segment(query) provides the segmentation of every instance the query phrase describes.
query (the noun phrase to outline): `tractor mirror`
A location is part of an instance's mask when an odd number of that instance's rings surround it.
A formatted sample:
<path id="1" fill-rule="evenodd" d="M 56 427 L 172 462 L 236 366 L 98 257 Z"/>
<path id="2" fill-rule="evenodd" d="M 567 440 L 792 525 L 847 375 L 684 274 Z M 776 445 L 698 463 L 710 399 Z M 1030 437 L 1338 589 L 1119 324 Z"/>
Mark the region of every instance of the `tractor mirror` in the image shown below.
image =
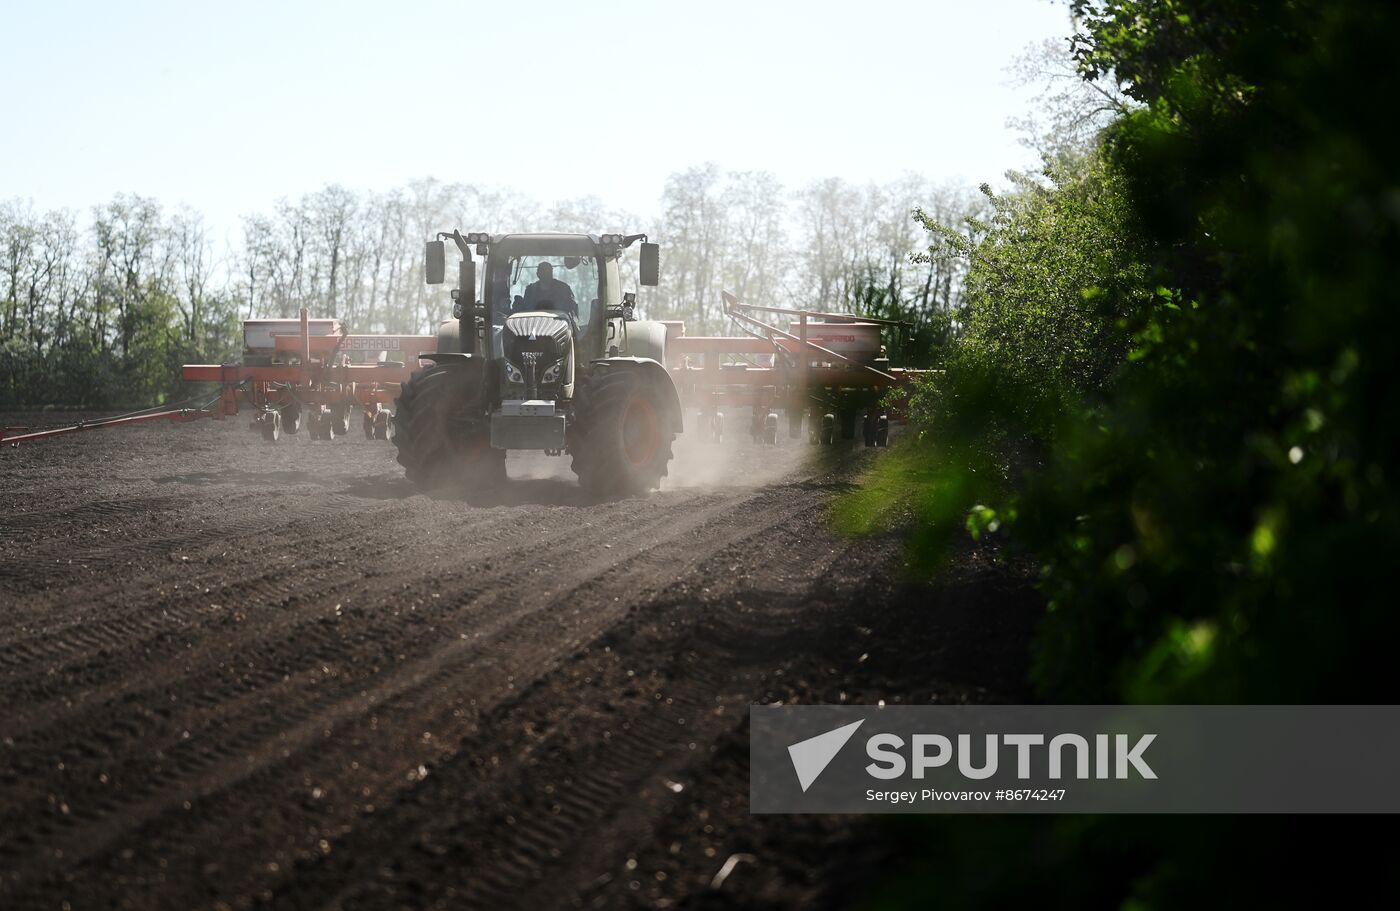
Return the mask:
<path id="1" fill-rule="evenodd" d="M 464 302 L 464 306 L 469 308 L 475 304 L 476 274 L 475 261 L 467 257 L 459 263 L 459 287 L 461 300 Z"/>
<path id="2" fill-rule="evenodd" d="M 643 242 L 640 248 L 640 283 L 644 286 L 657 286 L 659 282 L 659 244 Z"/>
<path id="3" fill-rule="evenodd" d="M 425 280 L 427 284 L 442 284 L 445 279 L 445 243 L 441 240 L 427 241 L 425 255 Z"/>

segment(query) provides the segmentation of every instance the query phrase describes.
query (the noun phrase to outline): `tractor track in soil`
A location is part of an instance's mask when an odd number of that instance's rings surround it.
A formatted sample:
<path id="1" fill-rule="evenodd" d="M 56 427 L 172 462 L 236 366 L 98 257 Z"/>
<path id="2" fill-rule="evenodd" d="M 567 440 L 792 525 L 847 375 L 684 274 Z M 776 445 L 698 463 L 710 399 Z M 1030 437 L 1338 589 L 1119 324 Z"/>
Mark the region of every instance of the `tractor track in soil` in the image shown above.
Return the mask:
<path id="1" fill-rule="evenodd" d="M 589 504 L 556 458 L 511 456 L 512 483 L 480 503 L 425 498 L 404 481 L 388 446 L 358 437 L 314 443 L 300 436 L 269 446 L 235 422 L 94 432 L 0 451 L 0 908 L 83 908 L 666 907 L 840 905 L 879 862 L 879 832 L 857 819 L 748 815 L 746 707 L 753 702 L 1002 701 L 1021 698 L 1026 639 L 1037 605 L 975 551 L 937 588 L 901 582 L 898 539 L 839 540 L 826 528 L 829 500 L 871 452 L 684 442 L 666 488 L 650 497 Z M 709 881 L 732 854 L 751 855 L 717 892 Z M 866 860 L 833 874 L 826 856 Z"/>

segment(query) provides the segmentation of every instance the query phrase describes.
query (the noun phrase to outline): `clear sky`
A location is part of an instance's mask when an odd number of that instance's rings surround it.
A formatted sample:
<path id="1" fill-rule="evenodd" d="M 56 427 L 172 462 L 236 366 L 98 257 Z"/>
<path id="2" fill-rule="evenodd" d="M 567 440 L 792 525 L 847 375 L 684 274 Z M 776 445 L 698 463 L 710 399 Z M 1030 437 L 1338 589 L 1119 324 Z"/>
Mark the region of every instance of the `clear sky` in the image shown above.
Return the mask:
<path id="1" fill-rule="evenodd" d="M 915 171 L 932 177 L 996 181 L 1006 169 L 1035 163 L 1004 122 L 1025 112 L 1032 91 L 1011 86 L 1005 67 L 1027 44 L 1069 33 L 1066 5 L 1045 0 L 843 0 L 839 2 L 545 2 L 205 2 L 0 0 L 0 198 L 30 198 L 36 207 L 85 209 L 123 191 L 201 210 L 220 231 L 237 230 L 238 216 L 334 182 L 361 190 L 384 190 L 420 176 L 516 188 L 542 201 L 589 195 L 640 213 L 654 212 L 666 174 L 711 159 L 728 169 L 771 169 L 789 186 L 827 175 L 864 183 Z"/>

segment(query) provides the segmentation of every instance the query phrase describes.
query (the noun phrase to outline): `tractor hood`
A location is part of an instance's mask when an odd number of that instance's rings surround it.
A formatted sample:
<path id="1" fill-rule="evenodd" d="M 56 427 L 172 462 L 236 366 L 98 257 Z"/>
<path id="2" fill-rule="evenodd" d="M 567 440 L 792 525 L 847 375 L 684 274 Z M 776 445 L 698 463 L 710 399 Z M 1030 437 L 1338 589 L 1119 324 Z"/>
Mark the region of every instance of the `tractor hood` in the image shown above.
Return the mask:
<path id="1" fill-rule="evenodd" d="M 548 311 L 526 311 L 508 316 L 505 322 L 506 352 L 509 357 L 512 340 L 523 340 L 531 342 L 549 339 L 561 344 L 570 336 L 571 321 L 567 315 Z"/>

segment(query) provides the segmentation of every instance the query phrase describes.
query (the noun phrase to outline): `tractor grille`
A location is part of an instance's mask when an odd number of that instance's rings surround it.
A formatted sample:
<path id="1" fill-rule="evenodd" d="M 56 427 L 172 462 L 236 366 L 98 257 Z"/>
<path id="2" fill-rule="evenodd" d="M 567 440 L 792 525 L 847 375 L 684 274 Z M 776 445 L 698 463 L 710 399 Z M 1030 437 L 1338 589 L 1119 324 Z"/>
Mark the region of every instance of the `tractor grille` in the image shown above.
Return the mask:
<path id="1" fill-rule="evenodd" d="M 524 388 L 526 398 L 545 398 L 541 387 L 552 387 L 561 382 L 571 382 L 572 367 L 571 360 L 572 351 L 570 321 L 565 318 L 540 315 L 508 316 L 504 329 L 503 348 L 508 365 L 503 378 L 508 385 Z"/>

